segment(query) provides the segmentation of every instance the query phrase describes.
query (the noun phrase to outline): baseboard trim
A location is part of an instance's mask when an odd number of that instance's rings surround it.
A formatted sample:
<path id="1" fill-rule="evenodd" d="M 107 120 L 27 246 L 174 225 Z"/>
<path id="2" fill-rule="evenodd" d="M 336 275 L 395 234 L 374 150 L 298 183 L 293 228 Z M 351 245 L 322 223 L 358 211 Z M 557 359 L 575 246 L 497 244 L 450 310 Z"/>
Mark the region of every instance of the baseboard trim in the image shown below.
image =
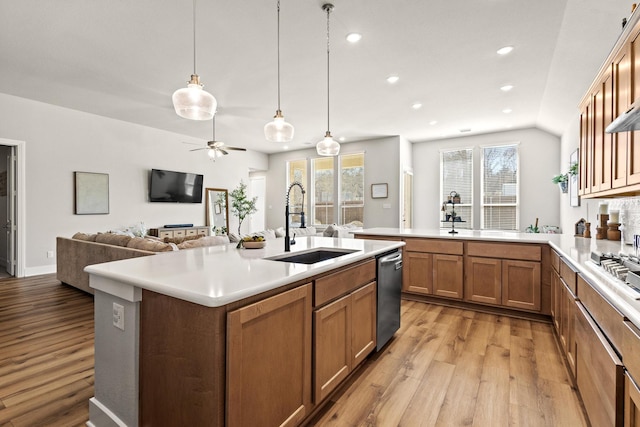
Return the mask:
<path id="1" fill-rule="evenodd" d="M 57 269 L 55 264 L 51 264 L 53 265 L 48 265 L 33 267 L 29 267 L 25 268 L 24 275 L 24 277 L 27 277 L 47 274 L 56 273 Z"/>

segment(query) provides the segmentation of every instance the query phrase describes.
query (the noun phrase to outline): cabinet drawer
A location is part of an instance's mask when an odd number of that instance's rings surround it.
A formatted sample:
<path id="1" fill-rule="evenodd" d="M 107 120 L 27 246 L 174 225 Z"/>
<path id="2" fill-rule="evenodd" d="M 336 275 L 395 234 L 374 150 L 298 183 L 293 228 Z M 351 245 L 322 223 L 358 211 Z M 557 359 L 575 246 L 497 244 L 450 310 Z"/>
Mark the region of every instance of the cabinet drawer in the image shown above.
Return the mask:
<path id="1" fill-rule="evenodd" d="M 578 292 L 582 303 L 615 348 L 620 351 L 622 347 L 622 333 L 624 316 L 619 312 L 601 295 L 578 274 L 577 284 Z"/>
<path id="2" fill-rule="evenodd" d="M 173 236 L 174 238 L 179 237 L 185 237 L 186 235 L 186 234 L 185 230 L 174 230 L 173 232 Z"/>
<path id="3" fill-rule="evenodd" d="M 158 233 L 158 237 L 163 239 L 167 237 L 169 238 L 173 238 L 174 236 L 174 232 L 172 231 L 161 231 Z"/>
<path id="4" fill-rule="evenodd" d="M 415 239 L 409 238 L 405 240 L 407 251 L 434 253 L 454 255 L 463 255 L 463 243 L 456 241 L 449 241 L 430 239 Z"/>
<path id="5" fill-rule="evenodd" d="M 186 231 L 186 236 L 193 236 L 197 235 L 197 230 L 195 229 L 189 229 L 187 230 Z"/>
<path id="6" fill-rule="evenodd" d="M 576 289 L 577 273 L 575 270 L 562 259 L 560 261 L 560 275 L 564 282 L 574 295 L 577 295 Z"/>
<path id="7" fill-rule="evenodd" d="M 554 270 L 558 273 L 560 273 L 560 255 L 554 251 L 552 249 L 551 251 L 551 264 Z"/>
<path id="8" fill-rule="evenodd" d="M 501 244 L 474 242 L 468 243 L 467 252 L 469 256 L 486 257 L 505 259 L 527 260 L 534 261 L 541 261 L 541 248 L 537 245 Z"/>
<path id="9" fill-rule="evenodd" d="M 622 426 L 624 382 L 624 368 L 619 358 L 582 304 L 578 302 L 575 318 L 576 378 L 577 384 L 585 406 L 591 425 L 596 426 Z"/>
<path id="10" fill-rule="evenodd" d="M 339 272 L 315 279 L 315 306 L 319 306 L 331 300 L 347 293 L 363 285 L 375 280 L 376 274 L 376 267 L 375 260 L 371 260 L 364 263 L 349 267 Z"/>
<path id="11" fill-rule="evenodd" d="M 208 229 L 206 228 L 200 228 L 198 229 L 197 230 L 197 234 L 200 235 L 208 235 Z"/>
<path id="12" fill-rule="evenodd" d="M 622 351 L 622 355 L 626 369 L 634 379 L 640 379 L 640 329 L 628 320 L 623 321 Z"/>

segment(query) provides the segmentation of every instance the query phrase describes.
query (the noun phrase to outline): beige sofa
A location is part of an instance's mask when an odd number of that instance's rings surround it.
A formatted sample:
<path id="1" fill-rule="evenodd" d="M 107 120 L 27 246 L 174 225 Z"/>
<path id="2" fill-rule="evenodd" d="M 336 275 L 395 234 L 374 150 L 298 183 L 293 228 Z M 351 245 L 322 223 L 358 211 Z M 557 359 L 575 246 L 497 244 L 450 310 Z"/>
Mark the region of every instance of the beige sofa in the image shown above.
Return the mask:
<path id="1" fill-rule="evenodd" d="M 85 266 L 131 258 L 154 255 L 158 252 L 163 252 L 229 243 L 227 236 L 206 236 L 195 239 L 183 239 L 178 244 L 176 239 L 167 242 L 154 238 L 144 238 L 108 233 L 90 235 L 82 233 L 77 233 L 71 238 L 57 237 L 56 247 L 57 269 L 57 279 L 63 283 L 93 294 L 93 289 L 89 287 L 89 274 L 84 271 Z"/>

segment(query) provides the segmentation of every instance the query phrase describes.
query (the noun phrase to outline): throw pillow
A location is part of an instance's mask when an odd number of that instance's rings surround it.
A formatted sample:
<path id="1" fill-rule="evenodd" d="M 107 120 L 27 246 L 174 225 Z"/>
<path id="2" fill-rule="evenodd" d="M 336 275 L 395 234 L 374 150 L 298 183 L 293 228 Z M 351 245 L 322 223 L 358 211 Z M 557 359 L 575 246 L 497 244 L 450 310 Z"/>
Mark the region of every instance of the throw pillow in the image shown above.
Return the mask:
<path id="1" fill-rule="evenodd" d="M 180 249 L 186 249 L 198 247 L 202 247 L 222 245 L 230 243 L 228 236 L 207 236 L 200 239 L 194 240 L 188 240 L 181 243 L 176 246 Z"/>
<path id="2" fill-rule="evenodd" d="M 284 227 L 280 227 L 274 230 L 274 231 L 277 238 L 284 237 L 285 235 L 285 231 Z"/>
<path id="3" fill-rule="evenodd" d="M 132 237 L 126 235 L 122 235 L 110 233 L 99 233 L 96 237 L 96 242 L 99 243 L 110 244 L 110 245 L 126 247 L 132 238 Z"/>
<path id="4" fill-rule="evenodd" d="M 133 237 L 128 243 L 127 247 L 134 249 L 156 252 L 166 252 L 174 250 L 171 244 L 155 240 L 142 238 L 138 237 Z"/>
<path id="5" fill-rule="evenodd" d="M 76 232 L 72 237 L 72 239 L 87 241 L 95 242 L 96 240 L 96 234 L 88 234 L 80 232 Z"/>
<path id="6" fill-rule="evenodd" d="M 165 243 L 172 243 L 179 244 L 185 241 L 200 239 L 201 238 L 205 236 L 203 235 L 200 234 L 196 235 L 188 236 L 171 238 L 169 237 L 165 237 L 164 240 Z"/>
<path id="7" fill-rule="evenodd" d="M 337 226 L 336 224 L 331 224 L 326 227 L 323 233 L 323 236 L 326 237 L 334 237 L 334 233 L 335 229 Z"/>

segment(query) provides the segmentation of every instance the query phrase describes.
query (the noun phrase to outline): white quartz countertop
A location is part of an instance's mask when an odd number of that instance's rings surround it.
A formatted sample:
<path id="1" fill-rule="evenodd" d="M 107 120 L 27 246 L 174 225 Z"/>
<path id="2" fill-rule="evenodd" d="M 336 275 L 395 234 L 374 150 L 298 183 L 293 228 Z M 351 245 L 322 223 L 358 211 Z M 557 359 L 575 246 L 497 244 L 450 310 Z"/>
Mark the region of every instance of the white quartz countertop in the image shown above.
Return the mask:
<path id="1" fill-rule="evenodd" d="M 368 240 L 348 238 L 344 239 L 310 236 L 296 238 L 296 244 L 291 246 L 290 256 L 313 248 L 350 249 L 356 252 L 310 265 L 263 259 L 284 254 L 284 239 L 271 239 L 263 249 L 236 249 L 235 244 L 190 249 L 88 266 L 84 270 L 91 274 L 90 287 L 107 291 L 109 287 L 101 288 L 106 282 L 114 282 L 156 292 L 205 306 L 218 307 L 277 288 L 281 286 L 344 267 L 352 263 L 379 255 L 405 245 L 401 242 Z"/>
<path id="2" fill-rule="evenodd" d="M 477 240 L 503 242 L 538 243 L 547 243 L 581 274 L 584 279 L 590 284 L 636 326 L 640 327 L 640 294 L 632 290 L 623 282 L 604 273 L 601 268 L 591 261 L 591 251 L 598 251 L 604 253 L 617 253 L 633 254 L 633 247 L 618 241 L 600 240 L 593 238 L 575 237 L 569 234 L 541 234 L 501 231 L 469 230 L 457 230 L 458 234 L 448 234 L 449 230 L 429 229 L 374 228 L 353 232 L 357 234 L 385 237 L 418 238 L 432 238 L 457 240 Z"/>

